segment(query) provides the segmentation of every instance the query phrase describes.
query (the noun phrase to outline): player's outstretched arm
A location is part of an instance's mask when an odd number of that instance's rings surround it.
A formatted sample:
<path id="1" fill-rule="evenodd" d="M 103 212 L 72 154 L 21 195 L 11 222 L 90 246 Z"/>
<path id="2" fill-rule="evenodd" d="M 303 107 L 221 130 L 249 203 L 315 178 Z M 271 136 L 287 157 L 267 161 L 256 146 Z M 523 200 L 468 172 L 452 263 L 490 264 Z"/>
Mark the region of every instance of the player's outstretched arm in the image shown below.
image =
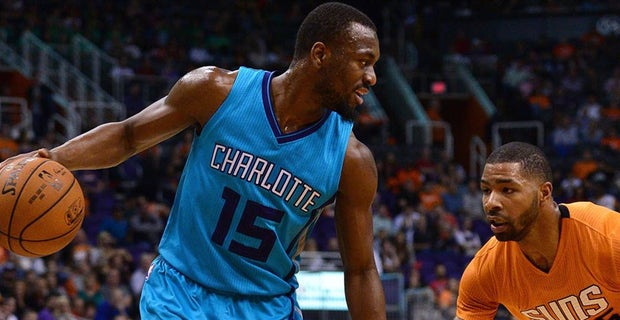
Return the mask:
<path id="1" fill-rule="evenodd" d="M 371 204 L 374 198 L 377 186 L 377 178 L 376 165 L 370 150 L 351 135 L 345 158 L 336 205 L 335 218 L 341 256 L 343 261 L 345 276 L 345 292 L 350 313 L 353 320 L 368 319 L 377 320 L 386 319 L 384 293 L 375 262 L 373 252 L 373 237 Z"/>
<path id="2" fill-rule="evenodd" d="M 231 73 L 221 69 L 207 67 L 194 70 L 183 76 L 173 87 L 167 96 L 153 103 L 137 114 L 122 121 L 103 124 L 83 134 L 78 136 L 51 150 L 39 150 L 39 156 L 50 158 L 61 163 L 71 170 L 108 168 L 117 165 L 134 155 L 171 137 L 191 126 L 204 124 L 215 111 L 228 92 L 230 79 L 234 79 Z"/>

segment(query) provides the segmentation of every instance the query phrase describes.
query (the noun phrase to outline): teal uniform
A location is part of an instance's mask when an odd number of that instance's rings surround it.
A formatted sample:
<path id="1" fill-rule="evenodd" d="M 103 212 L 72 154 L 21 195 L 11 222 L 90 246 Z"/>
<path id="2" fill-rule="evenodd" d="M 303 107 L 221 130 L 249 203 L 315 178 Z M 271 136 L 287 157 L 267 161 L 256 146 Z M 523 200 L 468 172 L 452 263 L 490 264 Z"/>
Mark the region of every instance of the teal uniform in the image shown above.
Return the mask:
<path id="1" fill-rule="evenodd" d="M 305 239 L 310 233 L 322 209 L 333 201 L 338 188 L 345 153 L 353 123 L 342 119 L 337 113 L 327 110 L 320 120 L 308 127 L 292 133 L 283 133 L 278 126 L 270 97 L 270 84 L 274 73 L 241 67 L 227 98 L 194 140 L 177 190 L 177 194 L 159 248 L 160 253 L 145 284 L 141 306 L 142 318 L 233 319 L 301 319 L 295 297 L 295 290 L 298 286 L 295 275 L 299 269 L 298 261 Z"/>

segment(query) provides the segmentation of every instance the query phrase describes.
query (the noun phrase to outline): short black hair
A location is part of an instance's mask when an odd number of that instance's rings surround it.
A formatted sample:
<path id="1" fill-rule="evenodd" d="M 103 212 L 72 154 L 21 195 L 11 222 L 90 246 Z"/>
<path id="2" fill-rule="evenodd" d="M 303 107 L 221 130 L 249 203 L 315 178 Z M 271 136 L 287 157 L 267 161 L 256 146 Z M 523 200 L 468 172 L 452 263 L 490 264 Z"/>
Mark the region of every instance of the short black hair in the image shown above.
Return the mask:
<path id="1" fill-rule="evenodd" d="M 366 27 L 370 28 L 376 32 L 377 28 L 371 19 L 365 14 L 359 10 L 349 5 L 337 2 L 328 2 L 318 6 L 307 15 L 301 24 L 297 33 L 293 62 L 306 57 L 315 42 L 322 42 L 328 45 L 332 44 L 344 37 L 352 23 L 358 23 Z"/>
<path id="2" fill-rule="evenodd" d="M 511 163 L 520 163 L 522 171 L 529 177 L 535 177 L 542 180 L 542 182 L 552 182 L 552 172 L 549 162 L 542 149 L 534 145 L 528 143 L 515 141 L 507 143 L 499 147 L 492 152 L 486 160 L 486 164 Z"/>

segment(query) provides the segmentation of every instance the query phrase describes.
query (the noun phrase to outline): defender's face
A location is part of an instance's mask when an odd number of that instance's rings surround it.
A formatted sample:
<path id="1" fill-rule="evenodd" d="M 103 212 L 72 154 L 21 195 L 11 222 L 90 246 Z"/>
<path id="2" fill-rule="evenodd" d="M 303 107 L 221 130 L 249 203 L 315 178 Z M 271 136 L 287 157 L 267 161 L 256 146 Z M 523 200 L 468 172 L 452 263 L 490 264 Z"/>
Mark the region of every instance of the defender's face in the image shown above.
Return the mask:
<path id="1" fill-rule="evenodd" d="M 519 241 L 526 237 L 532 229 L 539 214 L 538 199 L 538 184 L 535 180 L 526 178 L 522 173 L 521 163 L 500 163 L 485 165 L 481 179 L 482 203 L 487 219 L 496 238 L 500 241 Z"/>
<path id="2" fill-rule="evenodd" d="M 363 97 L 376 82 L 376 77 L 374 66 L 380 55 L 378 38 L 376 33 L 371 29 L 356 23 L 351 25 L 349 32 L 349 36 L 340 48 L 331 48 L 332 58 L 327 66 L 321 70 L 323 81 L 319 82 L 315 91 L 320 97 L 322 106 L 340 113 L 345 119 L 354 120 L 356 107 L 363 103 Z"/>

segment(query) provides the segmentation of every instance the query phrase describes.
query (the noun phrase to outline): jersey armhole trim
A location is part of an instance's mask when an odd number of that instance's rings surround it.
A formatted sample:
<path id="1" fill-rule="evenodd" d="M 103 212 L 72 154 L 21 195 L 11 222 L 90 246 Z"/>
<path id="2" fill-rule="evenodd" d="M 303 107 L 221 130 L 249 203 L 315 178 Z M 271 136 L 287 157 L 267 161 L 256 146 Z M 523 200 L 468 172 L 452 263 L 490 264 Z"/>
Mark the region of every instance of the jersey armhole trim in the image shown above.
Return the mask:
<path id="1" fill-rule="evenodd" d="M 561 214 L 561 218 L 570 218 L 570 213 L 568 209 L 565 205 L 560 204 L 559 207 L 558 205 Z"/>

